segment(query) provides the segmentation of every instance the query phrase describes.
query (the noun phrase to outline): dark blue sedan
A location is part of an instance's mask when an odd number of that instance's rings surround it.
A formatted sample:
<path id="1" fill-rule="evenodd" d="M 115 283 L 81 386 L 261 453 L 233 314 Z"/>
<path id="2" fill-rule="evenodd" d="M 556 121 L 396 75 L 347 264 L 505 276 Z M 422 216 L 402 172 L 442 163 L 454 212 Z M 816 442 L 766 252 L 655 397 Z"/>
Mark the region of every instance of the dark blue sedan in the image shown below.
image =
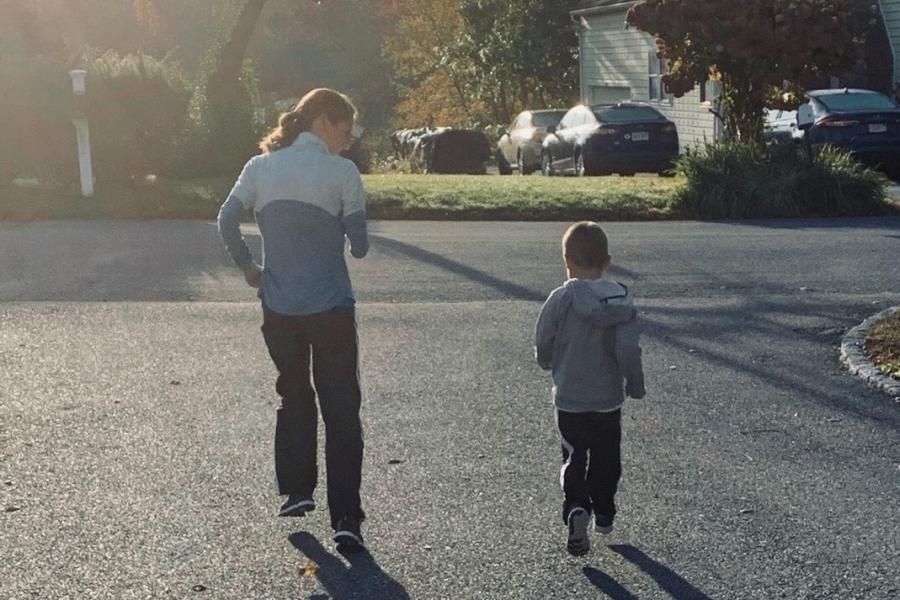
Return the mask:
<path id="1" fill-rule="evenodd" d="M 892 99 L 882 94 L 869 90 L 844 88 L 811 91 L 807 93 L 815 121 L 805 134 L 812 145 L 830 144 L 849 151 L 859 160 L 868 165 L 881 168 L 890 174 L 900 174 L 900 106 Z"/>
<path id="2" fill-rule="evenodd" d="M 576 106 L 567 111 L 556 128 L 549 128 L 543 142 L 541 166 L 543 174 L 572 173 L 579 176 L 612 174 L 633 175 L 637 172 L 650 172 L 666 174 L 679 154 L 679 141 L 675 124 L 650 105 L 632 102 L 622 102 L 614 105 Z"/>

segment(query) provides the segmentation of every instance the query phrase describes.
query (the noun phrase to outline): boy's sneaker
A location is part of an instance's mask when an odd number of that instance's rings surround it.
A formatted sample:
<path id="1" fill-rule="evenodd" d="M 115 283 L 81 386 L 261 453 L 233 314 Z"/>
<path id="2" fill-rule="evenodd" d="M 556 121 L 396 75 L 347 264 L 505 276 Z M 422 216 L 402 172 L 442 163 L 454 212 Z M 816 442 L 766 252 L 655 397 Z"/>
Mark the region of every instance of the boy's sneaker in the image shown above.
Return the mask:
<path id="1" fill-rule="evenodd" d="M 297 494 L 290 494 L 278 512 L 278 517 L 302 517 L 308 512 L 316 509 L 315 501 L 311 497 Z"/>
<path id="2" fill-rule="evenodd" d="M 333 539 L 337 546 L 337 551 L 349 553 L 358 552 L 365 549 L 363 538 L 360 529 L 361 522 L 359 518 L 348 516 L 340 519 L 335 529 Z"/>
<path id="3" fill-rule="evenodd" d="M 586 554 L 590 548 L 590 541 L 588 535 L 588 528 L 590 519 L 590 515 L 584 508 L 576 507 L 571 510 L 567 518 L 568 532 L 567 551 L 574 556 L 580 556 Z"/>
<path id="4" fill-rule="evenodd" d="M 609 517 L 601 514 L 594 514 L 594 530 L 599 533 L 604 534 L 610 534 L 613 530 L 613 517 Z"/>

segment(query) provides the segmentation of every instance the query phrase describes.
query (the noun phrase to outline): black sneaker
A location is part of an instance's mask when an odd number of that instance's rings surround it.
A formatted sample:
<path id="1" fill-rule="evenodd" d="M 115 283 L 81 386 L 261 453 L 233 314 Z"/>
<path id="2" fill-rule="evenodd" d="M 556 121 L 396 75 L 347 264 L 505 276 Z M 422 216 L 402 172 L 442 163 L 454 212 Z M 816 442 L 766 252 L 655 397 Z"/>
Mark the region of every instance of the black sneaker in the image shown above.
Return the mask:
<path id="1" fill-rule="evenodd" d="M 590 548 L 590 540 L 587 532 L 590 520 L 590 515 L 584 508 L 576 507 L 571 510 L 567 518 L 568 530 L 567 551 L 574 556 L 580 556 L 586 554 Z"/>
<path id="2" fill-rule="evenodd" d="M 294 494 L 290 494 L 278 512 L 278 517 L 301 517 L 316 508 L 315 501 L 309 496 Z"/>
<path id="3" fill-rule="evenodd" d="M 613 517 L 609 517 L 601 514 L 594 514 L 594 530 L 599 533 L 604 534 L 610 534 L 613 530 Z"/>
<path id="4" fill-rule="evenodd" d="M 333 539 L 337 546 L 337 551 L 350 553 L 360 551 L 365 549 L 363 538 L 360 529 L 361 520 L 359 518 L 347 516 L 339 520 L 334 533 Z"/>

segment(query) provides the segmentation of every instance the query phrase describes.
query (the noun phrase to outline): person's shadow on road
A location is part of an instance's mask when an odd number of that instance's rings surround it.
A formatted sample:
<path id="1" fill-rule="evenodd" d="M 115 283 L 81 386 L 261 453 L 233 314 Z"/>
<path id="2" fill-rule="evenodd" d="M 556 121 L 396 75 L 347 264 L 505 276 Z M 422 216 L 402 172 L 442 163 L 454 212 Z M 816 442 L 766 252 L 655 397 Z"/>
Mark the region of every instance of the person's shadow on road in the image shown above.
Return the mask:
<path id="1" fill-rule="evenodd" d="M 631 593 L 609 575 L 594 567 L 586 566 L 582 570 L 589 581 L 607 596 L 613 600 L 637 600 L 638 597 Z"/>
<path id="2" fill-rule="evenodd" d="M 376 562 L 374 558 L 367 550 L 345 555 L 350 564 L 349 567 L 338 557 L 326 550 L 316 537 L 306 532 L 299 532 L 289 536 L 289 542 L 318 566 L 314 574 L 333 600 L 363 599 L 370 600 L 408 600 L 409 596 L 403 586 L 384 572 Z"/>
<path id="3" fill-rule="evenodd" d="M 666 566 L 653 559 L 636 547 L 629 545 L 609 545 L 608 547 L 639 568 L 648 575 L 666 592 L 673 598 L 677 600 L 711 600 L 707 595 Z M 633 600 L 638 598 L 629 592 L 611 577 L 598 569 L 586 566 L 582 569 L 585 575 L 597 588 L 615 600 Z"/>

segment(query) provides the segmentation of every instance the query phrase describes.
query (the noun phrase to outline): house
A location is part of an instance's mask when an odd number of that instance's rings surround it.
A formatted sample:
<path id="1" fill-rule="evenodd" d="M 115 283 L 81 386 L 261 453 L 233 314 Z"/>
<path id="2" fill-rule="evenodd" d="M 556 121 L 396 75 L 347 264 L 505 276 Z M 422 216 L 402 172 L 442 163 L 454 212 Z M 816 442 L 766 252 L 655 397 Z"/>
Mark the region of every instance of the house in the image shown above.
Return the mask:
<path id="1" fill-rule="evenodd" d="M 900 86 L 900 0 L 879 0 L 879 3 L 883 17 L 884 25 L 891 50 L 891 61 L 893 65 L 893 75 L 892 86 L 896 93 L 898 86 Z"/>
<path id="2" fill-rule="evenodd" d="M 710 80 L 679 99 L 665 93 L 660 80 L 666 69 L 665 62 L 657 58 L 654 38 L 646 33 L 625 27 L 625 13 L 636 1 L 610 0 L 595 0 L 570 13 L 579 37 L 579 73 L 581 102 L 589 105 L 627 100 L 651 103 L 677 125 L 682 149 L 721 139 L 722 123 L 714 114 L 719 83 Z M 881 36 L 875 36 L 866 52 L 870 71 L 863 76 L 836 78 L 822 83 L 821 87 L 856 86 L 892 92 L 900 82 L 900 0 L 878 0 L 882 13 L 884 29 Z"/>

